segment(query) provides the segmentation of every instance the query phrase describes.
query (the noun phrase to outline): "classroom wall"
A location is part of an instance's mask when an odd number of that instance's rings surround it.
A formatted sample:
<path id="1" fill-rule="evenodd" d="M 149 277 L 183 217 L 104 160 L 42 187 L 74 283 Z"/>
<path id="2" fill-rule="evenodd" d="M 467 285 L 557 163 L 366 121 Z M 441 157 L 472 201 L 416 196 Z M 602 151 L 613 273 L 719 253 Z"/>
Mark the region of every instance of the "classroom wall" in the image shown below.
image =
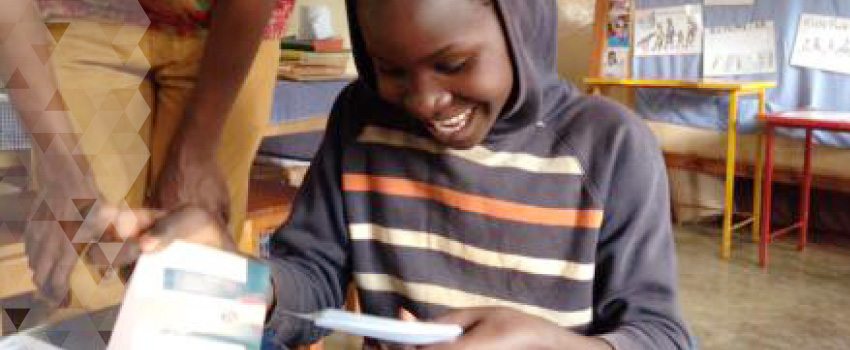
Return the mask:
<path id="1" fill-rule="evenodd" d="M 588 75 L 590 63 L 590 56 L 592 48 L 592 33 L 595 4 L 596 0 L 557 0 L 559 7 L 559 52 L 558 69 L 563 77 L 576 84 L 581 85 L 582 79 Z M 333 15 L 334 26 L 338 33 L 344 37 L 347 45 L 349 44 L 345 3 L 341 0 L 298 0 L 298 5 L 323 4 L 329 6 Z M 289 25 L 288 32 L 294 35 L 297 31 L 299 23 L 298 14 L 299 10 L 296 8 Z"/>
<path id="2" fill-rule="evenodd" d="M 562 77 L 583 89 L 583 79 L 589 75 L 590 69 L 590 59 L 594 45 L 593 40 L 593 25 L 596 0 L 557 0 L 559 8 L 558 49 L 559 54 L 558 63 L 559 72 Z M 625 89 L 614 89 L 607 95 L 625 104 L 628 103 L 630 91 Z"/>
<path id="3" fill-rule="evenodd" d="M 595 0 L 558 0 L 559 9 L 558 50 L 559 54 L 558 67 L 560 74 L 566 79 L 581 86 L 581 80 L 589 74 L 590 58 L 593 45 L 592 35 L 595 4 Z"/>
<path id="4" fill-rule="evenodd" d="M 589 60 L 592 44 L 592 25 L 595 0 L 557 0 L 560 8 L 559 19 L 559 70 L 563 76 L 573 81 L 580 81 L 589 71 Z M 345 2 L 341 0 L 298 0 L 298 5 L 324 4 L 329 6 L 334 16 L 334 28 L 348 40 L 347 21 L 345 10 Z M 298 26 L 298 10 L 297 7 L 290 22 L 288 33 L 296 34 Z"/>

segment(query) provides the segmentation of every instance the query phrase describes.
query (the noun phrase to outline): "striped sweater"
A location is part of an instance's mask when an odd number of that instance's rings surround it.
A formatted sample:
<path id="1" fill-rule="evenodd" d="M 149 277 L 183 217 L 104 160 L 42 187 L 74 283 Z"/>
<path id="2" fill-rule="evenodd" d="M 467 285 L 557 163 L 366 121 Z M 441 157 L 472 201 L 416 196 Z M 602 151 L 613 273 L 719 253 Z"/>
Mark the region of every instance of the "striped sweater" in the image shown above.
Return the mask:
<path id="1" fill-rule="evenodd" d="M 308 312 L 342 305 L 348 284 L 355 283 L 364 313 L 396 317 L 402 307 L 422 319 L 433 318 L 449 309 L 479 306 L 505 306 L 536 315 L 579 333 L 602 336 L 618 349 L 684 349 L 693 347 L 677 302 L 675 257 L 670 224 L 667 179 L 660 151 L 647 127 L 622 106 L 601 97 L 587 97 L 559 79 L 554 71 L 556 11 L 551 0 L 497 0 L 504 21 L 517 68 L 517 94 L 481 145 L 467 150 L 447 149 L 436 142 L 424 126 L 376 96 L 369 58 L 364 53 L 356 17 L 351 13 L 353 51 L 362 77 L 342 92 L 334 107 L 322 145 L 295 200 L 290 220 L 272 238 L 270 262 L 277 291 L 277 310 Z M 318 339 L 323 332 L 274 310 L 269 320 L 266 341 L 273 345 L 309 343 Z M 348 0 L 347 8 L 356 8 L 356 0 Z"/>
<path id="2" fill-rule="evenodd" d="M 298 195 L 291 219 L 273 238 L 273 263 L 279 292 L 278 308 L 305 312 L 342 305 L 346 285 L 353 280 L 359 292 L 360 303 L 366 313 L 395 317 L 401 307 L 426 320 L 451 308 L 478 306 L 507 306 L 535 315 L 585 334 L 602 335 L 622 348 L 666 349 L 690 347 L 676 300 L 675 260 L 670 227 L 667 185 L 663 161 L 651 133 L 625 109 L 603 98 L 579 97 L 557 118 L 544 125 L 533 125 L 517 133 L 511 148 L 497 149 L 481 146 L 466 150 L 443 149 L 426 135 L 427 131 L 390 125 L 375 118 L 332 118 L 324 143 Z M 301 343 L 314 341 L 323 333 L 277 312 L 271 319 L 269 336 L 276 342 Z M 357 83 L 342 95 L 357 94 Z"/>

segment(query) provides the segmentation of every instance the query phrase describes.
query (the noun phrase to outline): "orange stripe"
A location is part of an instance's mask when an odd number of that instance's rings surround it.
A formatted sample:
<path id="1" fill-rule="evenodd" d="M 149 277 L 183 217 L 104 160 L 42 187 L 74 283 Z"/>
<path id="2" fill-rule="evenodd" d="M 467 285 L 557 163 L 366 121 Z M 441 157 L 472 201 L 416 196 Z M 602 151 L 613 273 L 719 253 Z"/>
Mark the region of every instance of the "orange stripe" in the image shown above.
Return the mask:
<path id="1" fill-rule="evenodd" d="M 359 174 L 344 174 L 343 179 L 343 190 L 350 192 L 373 192 L 382 194 L 433 200 L 453 208 L 506 220 L 534 224 L 554 226 L 589 228 L 601 228 L 603 215 L 601 210 L 586 210 L 547 208 L 532 206 L 491 198 L 463 193 L 446 188 L 400 178 L 384 177 L 376 177 Z"/>

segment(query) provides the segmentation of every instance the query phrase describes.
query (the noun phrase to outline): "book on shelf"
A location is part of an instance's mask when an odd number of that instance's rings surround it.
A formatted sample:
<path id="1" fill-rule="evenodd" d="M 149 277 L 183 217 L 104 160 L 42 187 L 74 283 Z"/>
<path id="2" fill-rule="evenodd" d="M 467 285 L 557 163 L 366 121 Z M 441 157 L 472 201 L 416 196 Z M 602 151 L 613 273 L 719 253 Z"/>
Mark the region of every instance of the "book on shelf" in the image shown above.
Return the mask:
<path id="1" fill-rule="evenodd" d="M 296 63 L 302 65 L 336 66 L 346 66 L 351 58 L 351 54 L 349 51 L 331 52 L 316 52 L 287 49 L 281 49 L 281 63 Z"/>
<path id="2" fill-rule="evenodd" d="M 350 81 L 357 78 L 355 75 L 320 75 L 304 76 L 292 75 L 288 73 L 279 73 L 277 77 L 281 80 L 300 82 L 317 82 L 340 81 Z"/>
<path id="3" fill-rule="evenodd" d="M 280 48 L 282 49 L 286 49 L 317 52 L 339 52 L 343 51 L 343 39 L 340 37 L 335 37 L 326 39 L 308 40 L 298 40 L 293 35 L 285 38 L 281 41 Z"/>
<path id="4" fill-rule="evenodd" d="M 344 79 L 348 77 L 346 74 L 347 66 L 345 65 L 305 65 L 297 63 L 287 62 L 281 62 L 278 71 L 278 77 L 291 80 L 325 80 Z"/>

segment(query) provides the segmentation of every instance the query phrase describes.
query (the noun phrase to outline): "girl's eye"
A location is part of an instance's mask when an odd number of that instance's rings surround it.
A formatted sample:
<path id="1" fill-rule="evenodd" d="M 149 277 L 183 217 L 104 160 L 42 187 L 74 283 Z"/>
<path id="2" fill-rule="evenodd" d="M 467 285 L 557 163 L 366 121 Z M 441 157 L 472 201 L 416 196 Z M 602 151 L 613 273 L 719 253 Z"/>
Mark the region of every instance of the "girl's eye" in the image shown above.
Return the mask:
<path id="1" fill-rule="evenodd" d="M 469 61 L 465 59 L 465 60 L 446 63 L 439 63 L 435 65 L 435 69 L 439 72 L 445 74 L 455 74 L 463 71 Z"/>

